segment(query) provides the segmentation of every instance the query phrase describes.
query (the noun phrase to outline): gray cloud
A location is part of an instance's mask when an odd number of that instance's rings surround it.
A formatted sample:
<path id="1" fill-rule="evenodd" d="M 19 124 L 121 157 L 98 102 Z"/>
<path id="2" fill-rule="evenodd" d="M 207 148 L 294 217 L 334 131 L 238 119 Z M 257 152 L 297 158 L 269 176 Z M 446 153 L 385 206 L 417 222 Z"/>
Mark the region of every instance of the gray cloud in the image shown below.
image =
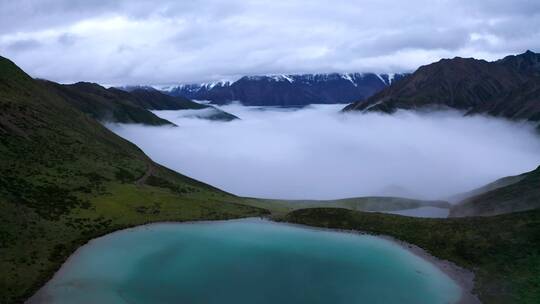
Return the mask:
<path id="1" fill-rule="evenodd" d="M 68 46 L 76 44 L 77 38 L 75 35 L 67 33 L 64 34 L 60 35 L 58 38 L 58 42 L 63 45 Z"/>
<path id="2" fill-rule="evenodd" d="M 117 133 L 138 145 L 156 161 L 185 174 L 239 195 L 274 198 L 325 199 L 395 193 L 395 189 L 422 198 L 444 198 L 456 193 L 467 191 L 505 176 L 518 174 L 534 169 L 540 161 L 540 144 L 532 126 L 482 116 L 464 117 L 458 112 L 439 112 L 427 114 L 400 112 L 395 115 L 367 114 L 338 114 L 339 105 L 313 107 L 297 111 L 278 109 L 260 110 L 231 105 L 223 108 L 243 119 L 236 121 L 223 123 L 183 118 L 183 111 L 158 111 L 157 114 L 178 124 L 178 128 L 119 125 L 109 126 Z"/>
<path id="3" fill-rule="evenodd" d="M 86 80 L 109 84 L 159 84 L 213 80 L 248 74 L 352 71 L 395 72 L 412 70 L 421 65 L 446 57 L 462 56 L 495 59 L 508 54 L 522 52 L 527 49 L 540 50 L 540 33 L 534 29 L 540 28 L 540 2 L 523 0 L 512 1 L 494 0 L 481 1 L 449 0 L 437 1 L 419 0 L 405 1 L 397 0 L 273 1 L 247 0 L 149 1 L 28 0 L 10 1 L 0 1 L 0 53 L 14 60 L 35 76 L 63 82 Z M 39 48 L 16 48 L 23 41 L 35 41 Z"/>
<path id="4" fill-rule="evenodd" d="M 34 39 L 23 39 L 21 40 L 17 40 L 10 43 L 6 46 L 6 49 L 10 52 L 14 52 L 21 53 L 30 50 L 38 48 L 42 45 L 40 42 Z"/>

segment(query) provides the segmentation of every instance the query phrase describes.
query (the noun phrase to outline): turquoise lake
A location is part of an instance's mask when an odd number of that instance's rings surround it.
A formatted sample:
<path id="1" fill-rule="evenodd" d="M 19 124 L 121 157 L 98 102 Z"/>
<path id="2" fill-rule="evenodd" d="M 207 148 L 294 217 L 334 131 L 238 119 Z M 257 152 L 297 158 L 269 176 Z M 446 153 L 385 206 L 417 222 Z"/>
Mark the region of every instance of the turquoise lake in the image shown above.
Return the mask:
<path id="1" fill-rule="evenodd" d="M 28 302 L 35 303 L 243 303 L 296 303 L 455 303 L 460 299 L 461 288 L 437 267 L 392 241 L 374 236 L 308 228 L 255 219 L 191 223 L 165 223 L 142 226 L 113 233 L 94 240 L 82 247 L 66 262 L 55 276 Z"/>

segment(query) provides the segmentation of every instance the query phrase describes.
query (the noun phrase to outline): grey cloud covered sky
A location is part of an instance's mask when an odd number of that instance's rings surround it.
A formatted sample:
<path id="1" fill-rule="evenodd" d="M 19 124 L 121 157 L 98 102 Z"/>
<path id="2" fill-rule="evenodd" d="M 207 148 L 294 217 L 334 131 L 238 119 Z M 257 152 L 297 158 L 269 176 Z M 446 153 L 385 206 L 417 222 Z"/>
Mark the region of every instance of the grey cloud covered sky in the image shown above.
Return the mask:
<path id="1" fill-rule="evenodd" d="M 251 0 L 131 1 L 65 0 L 0 0 L 0 54 L 13 60 L 33 76 L 62 82 L 89 81 L 112 85 L 125 84 L 165 84 L 235 79 L 242 75 L 264 74 L 328 72 L 397 72 L 414 70 L 420 65 L 455 56 L 482 58 L 492 60 L 527 50 L 540 51 L 540 1 L 534 0 L 409 0 L 342 0 L 324 1 L 277 0 L 273 1 Z"/>

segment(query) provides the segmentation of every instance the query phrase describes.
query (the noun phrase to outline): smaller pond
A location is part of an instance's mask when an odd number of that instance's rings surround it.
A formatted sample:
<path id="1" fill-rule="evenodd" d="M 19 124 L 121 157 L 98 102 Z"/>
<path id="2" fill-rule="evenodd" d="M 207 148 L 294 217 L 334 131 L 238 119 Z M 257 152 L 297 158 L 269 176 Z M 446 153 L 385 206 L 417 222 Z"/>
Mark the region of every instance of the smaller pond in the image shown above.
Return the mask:
<path id="1" fill-rule="evenodd" d="M 116 232 L 94 240 L 82 247 L 66 262 L 58 273 L 28 302 L 35 303 L 231 303 L 237 304 L 338 303 L 386 303 L 417 304 L 456 303 L 460 298 L 461 288 L 437 267 L 392 241 L 373 236 L 313 229 L 255 219 L 242 220 L 177 224 L 173 223 L 154 224 Z"/>

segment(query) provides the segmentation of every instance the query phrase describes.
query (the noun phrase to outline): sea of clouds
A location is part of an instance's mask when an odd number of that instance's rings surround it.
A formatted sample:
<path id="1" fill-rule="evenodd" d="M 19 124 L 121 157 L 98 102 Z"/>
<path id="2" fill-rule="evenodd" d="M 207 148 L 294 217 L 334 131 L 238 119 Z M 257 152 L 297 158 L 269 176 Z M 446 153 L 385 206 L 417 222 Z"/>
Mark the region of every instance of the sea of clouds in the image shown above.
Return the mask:
<path id="1" fill-rule="evenodd" d="M 269 198 L 304 199 L 329 199 L 375 195 L 403 196 L 417 198 L 446 198 L 454 194 L 470 190 L 505 176 L 514 175 L 535 169 L 540 163 L 540 137 L 531 125 L 481 116 L 465 117 L 459 112 L 451 111 L 424 113 L 402 111 L 392 115 L 373 113 L 339 113 L 343 105 L 316 105 L 301 109 L 246 107 L 234 104 L 220 107 L 242 119 L 230 122 L 216 122 L 194 118 L 189 111 L 155 111 L 157 115 L 177 124 L 179 127 L 149 127 L 138 125 L 107 125 L 116 133 L 138 145 L 154 160 L 181 173 L 238 195 Z"/>

